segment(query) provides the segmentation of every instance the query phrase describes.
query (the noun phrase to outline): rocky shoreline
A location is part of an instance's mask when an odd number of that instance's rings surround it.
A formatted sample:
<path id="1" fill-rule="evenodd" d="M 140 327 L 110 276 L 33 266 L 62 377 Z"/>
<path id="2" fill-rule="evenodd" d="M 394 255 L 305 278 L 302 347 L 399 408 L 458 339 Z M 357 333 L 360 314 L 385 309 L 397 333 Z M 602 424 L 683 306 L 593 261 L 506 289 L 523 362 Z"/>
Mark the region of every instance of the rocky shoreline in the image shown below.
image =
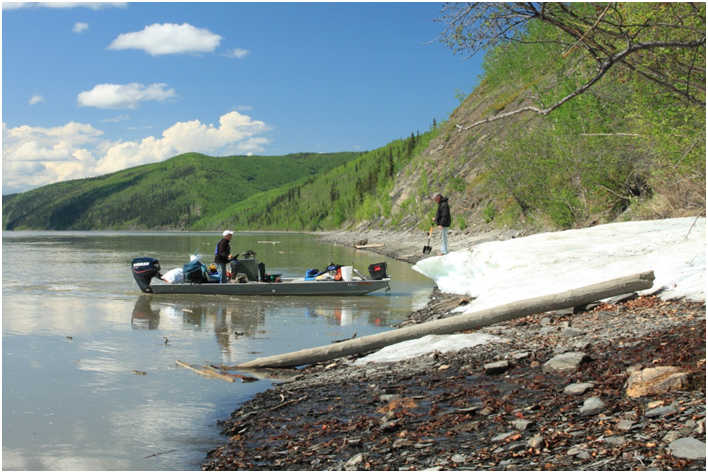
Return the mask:
<path id="1" fill-rule="evenodd" d="M 222 424 L 227 444 L 210 452 L 202 467 L 206 470 L 405 470 L 436 469 L 515 470 L 615 470 L 658 469 L 705 470 L 705 348 L 705 303 L 666 301 L 653 297 L 642 297 L 611 305 L 605 304 L 575 314 L 571 311 L 537 314 L 482 329 L 505 340 L 451 353 L 437 352 L 405 361 L 352 366 L 353 358 L 310 366 L 303 370 L 277 373 L 293 377 L 248 400 Z M 436 292 L 427 307 L 411 314 L 406 324 L 445 317 L 466 299 Z"/>
<path id="2" fill-rule="evenodd" d="M 361 243 L 372 246 L 364 249 L 369 251 L 395 259 L 413 264 L 424 257 L 431 256 L 422 254 L 423 246 L 428 244 L 428 233 L 421 231 L 399 231 L 395 232 L 380 230 L 366 230 L 357 232 L 345 231 L 331 231 L 314 233 L 321 241 L 352 247 Z M 498 230 L 475 233 L 451 229 L 449 233 L 449 251 L 453 251 L 470 248 L 477 244 L 489 241 L 504 240 L 521 236 L 522 232 L 511 230 Z M 431 255 L 439 255 L 440 239 L 439 232 L 435 229 L 430 239 L 430 245 L 432 249 Z M 372 245 L 383 245 L 378 248 Z"/>

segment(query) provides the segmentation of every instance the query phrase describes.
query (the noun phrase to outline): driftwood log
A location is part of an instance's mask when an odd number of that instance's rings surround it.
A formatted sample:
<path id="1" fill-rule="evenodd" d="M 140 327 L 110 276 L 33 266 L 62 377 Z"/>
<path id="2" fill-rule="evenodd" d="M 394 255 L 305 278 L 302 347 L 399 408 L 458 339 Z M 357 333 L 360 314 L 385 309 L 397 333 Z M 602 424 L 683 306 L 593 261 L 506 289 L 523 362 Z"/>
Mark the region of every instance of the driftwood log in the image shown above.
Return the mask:
<path id="1" fill-rule="evenodd" d="M 654 280 L 654 273 L 651 271 L 623 277 L 554 294 L 519 301 L 491 308 L 376 334 L 332 344 L 289 353 L 258 358 L 236 366 L 242 368 L 291 367 L 319 362 L 355 354 L 373 351 L 389 345 L 433 334 L 449 334 L 467 330 L 473 330 L 532 314 L 584 305 L 601 299 L 651 288 Z"/>

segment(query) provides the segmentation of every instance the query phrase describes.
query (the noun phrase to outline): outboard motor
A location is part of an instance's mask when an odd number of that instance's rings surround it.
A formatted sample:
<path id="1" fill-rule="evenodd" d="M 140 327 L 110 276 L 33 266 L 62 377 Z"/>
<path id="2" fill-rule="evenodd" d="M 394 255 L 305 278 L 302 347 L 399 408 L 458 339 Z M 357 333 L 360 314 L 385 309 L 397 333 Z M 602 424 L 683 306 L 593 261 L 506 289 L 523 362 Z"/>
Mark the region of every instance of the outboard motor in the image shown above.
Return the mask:
<path id="1" fill-rule="evenodd" d="M 132 273 L 136 281 L 142 292 L 149 293 L 153 292 L 150 286 L 151 279 L 154 277 L 161 277 L 160 270 L 160 265 L 158 260 L 150 257 L 140 257 L 132 260 L 131 266 L 132 268 Z"/>

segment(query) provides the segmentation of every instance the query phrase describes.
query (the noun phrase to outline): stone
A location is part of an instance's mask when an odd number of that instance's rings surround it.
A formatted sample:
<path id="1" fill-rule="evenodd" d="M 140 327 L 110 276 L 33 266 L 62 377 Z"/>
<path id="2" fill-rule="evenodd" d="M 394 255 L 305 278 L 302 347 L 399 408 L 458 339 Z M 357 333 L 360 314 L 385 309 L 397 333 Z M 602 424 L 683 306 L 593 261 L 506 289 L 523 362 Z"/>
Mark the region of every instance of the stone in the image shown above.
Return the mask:
<path id="1" fill-rule="evenodd" d="M 615 446 L 615 447 L 625 445 L 626 441 L 625 437 L 620 435 L 621 436 L 613 436 L 607 437 L 603 440 L 610 445 Z"/>
<path id="2" fill-rule="evenodd" d="M 533 423 L 533 421 L 525 419 L 516 419 L 511 422 L 511 423 L 517 430 L 521 431 L 525 431 L 527 427 Z"/>
<path id="3" fill-rule="evenodd" d="M 529 439 L 527 443 L 529 447 L 536 449 L 540 449 L 544 444 L 544 439 L 542 435 L 540 434 L 536 434 Z"/>
<path id="4" fill-rule="evenodd" d="M 622 419 L 617 423 L 616 428 L 621 431 L 628 431 L 632 429 L 634 425 L 635 425 L 633 421 L 626 419 Z"/>
<path id="5" fill-rule="evenodd" d="M 576 329 L 571 327 L 566 327 L 568 328 L 564 328 L 561 332 L 561 335 L 569 337 L 576 337 L 584 335 L 585 333 L 584 331 Z"/>
<path id="6" fill-rule="evenodd" d="M 668 449 L 673 457 L 692 460 L 705 459 L 706 457 L 706 444 L 692 437 L 685 437 L 676 440 L 670 443 Z"/>
<path id="7" fill-rule="evenodd" d="M 584 401 L 583 405 L 580 409 L 580 414 L 584 416 L 594 415 L 602 411 L 605 407 L 605 403 L 598 397 L 590 397 Z"/>
<path id="8" fill-rule="evenodd" d="M 463 463 L 466 461 L 466 457 L 464 455 L 458 454 L 456 454 L 451 457 L 451 461 L 458 464 Z"/>
<path id="9" fill-rule="evenodd" d="M 577 370 L 581 362 L 587 358 L 586 354 L 582 352 L 567 352 L 553 357 L 543 365 L 543 370 L 547 372 L 550 371 L 558 371 L 565 372 Z"/>
<path id="10" fill-rule="evenodd" d="M 627 382 L 626 395 L 632 398 L 656 394 L 660 394 L 688 387 L 689 377 L 688 373 L 681 371 L 681 368 L 670 366 L 659 366 L 631 372 L 630 376 Z"/>
<path id="11" fill-rule="evenodd" d="M 491 439 L 492 442 L 502 442 L 515 433 L 513 432 L 506 432 L 508 433 L 503 433 L 496 436 Z"/>
<path id="12" fill-rule="evenodd" d="M 349 471 L 362 470 L 358 467 L 364 462 L 364 453 L 358 453 L 349 459 L 345 464 L 345 470 Z"/>
<path id="13" fill-rule="evenodd" d="M 503 360 L 485 364 L 484 367 L 485 373 L 489 375 L 498 374 L 502 373 L 509 369 L 509 362 L 506 360 Z"/>
<path id="14" fill-rule="evenodd" d="M 586 451 L 584 446 L 577 445 L 579 446 L 574 446 L 569 449 L 566 453 L 570 456 L 579 456 L 583 455 L 583 453 L 587 454 L 587 451 Z"/>
<path id="15" fill-rule="evenodd" d="M 519 360 L 527 358 L 530 356 L 530 352 L 526 351 L 521 351 L 523 352 L 516 352 L 511 354 L 510 357 L 511 358 L 515 360 Z"/>
<path id="16" fill-rule="evenodd" d="M 387 403 L 394 400 L 399 399 L 402 397 L 398 394 L 383 394 L 379 396 L 379 400 L 382 402 L 386 402 Z"/>
<path id="17" fill-rule="evenodd" d="M 581 395 L 585 393 L 589 389 L 593 388 L 594 384 L 590 382 L 586 382 L 582 383 L 574 383 L 567 386 L 564 390 L 564 394 L 575 395 Z"/>
<path id="18" fill-rule="evenodd" d="M 668 406 L 663 406 L 653 409 L 649 410 L 645 412 L 645 416 L 649 418 L 658 417 L 663 417 L 675 414 L 678 410 L 672 405 Z"/>
<path id="19" fill-rule="evenodd" d="M 682 438 L 682 436 L 681 432 L 675 431 L 670 431 L 662 438 L 662 442 L 669 444 L 681 438 Z"/>

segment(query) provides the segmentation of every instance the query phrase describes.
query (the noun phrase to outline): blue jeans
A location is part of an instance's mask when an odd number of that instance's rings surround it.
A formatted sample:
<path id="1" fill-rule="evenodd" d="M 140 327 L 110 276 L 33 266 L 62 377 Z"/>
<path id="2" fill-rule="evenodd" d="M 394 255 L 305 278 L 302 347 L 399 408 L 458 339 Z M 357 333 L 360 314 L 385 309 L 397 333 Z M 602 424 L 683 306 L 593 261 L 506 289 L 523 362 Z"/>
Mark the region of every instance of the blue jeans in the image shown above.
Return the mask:
<path id="1" fill-rule="evenodd" d="M 441 254 L 444 255 L 448 253 L 448 231 L 449 227 L 442 227 L 441 234 Z"/>
<path id="2" fill-rule="evenodd" d="M 226 263 L 217 263 L 217 267 L 220 275 L 220 283 L 226 283 L 227 281 L 226 267 Z"/>

